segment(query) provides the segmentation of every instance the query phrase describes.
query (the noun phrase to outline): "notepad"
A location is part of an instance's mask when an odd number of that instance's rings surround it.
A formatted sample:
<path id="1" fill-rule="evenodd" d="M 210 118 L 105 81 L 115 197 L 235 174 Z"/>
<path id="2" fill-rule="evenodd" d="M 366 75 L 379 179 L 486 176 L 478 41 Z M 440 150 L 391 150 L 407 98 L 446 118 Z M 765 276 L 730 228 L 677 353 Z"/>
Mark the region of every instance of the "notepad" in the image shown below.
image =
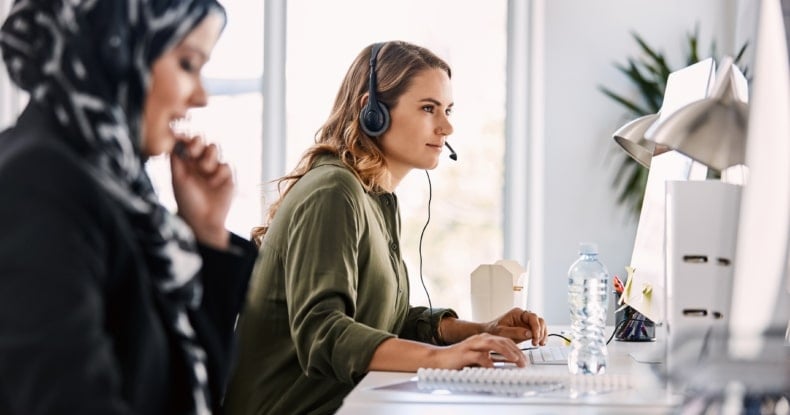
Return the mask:
<path id="1" fill-rule="evenodd" d="M 568 392 L 576 394 L 603 393 L 632 388 L 631 379 L 626 375 L 617 374 L 592 376 L 564 374 L 550 374 L 533 372 L 528 369 L 512 368 L 489 368 L 470 367 L 459 370 L 437 369 L 419 369 L 417 373 L 417 381 L 419 390 L 444 390 L 460 393 L 484 393 L 503 396 L 526 396 L 560 392 Z"/>

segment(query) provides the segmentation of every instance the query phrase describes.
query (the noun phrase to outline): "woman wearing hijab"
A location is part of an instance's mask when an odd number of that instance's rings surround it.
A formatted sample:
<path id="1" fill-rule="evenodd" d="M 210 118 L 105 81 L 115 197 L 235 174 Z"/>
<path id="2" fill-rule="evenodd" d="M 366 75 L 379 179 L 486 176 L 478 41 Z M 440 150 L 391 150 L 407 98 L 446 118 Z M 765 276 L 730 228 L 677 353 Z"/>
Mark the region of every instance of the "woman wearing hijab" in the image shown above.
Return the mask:
<path id="1" fill-rule="evenodd" d="M 173 128 L 190 108 L 207 105 L 207 96 L 199 76 L 224 25 L 224 9 L 213 0 L 17 1 L 0 31 L 3 58 L 13 81 L 30 94 L 30 102 L 14 127 L 0 134 L 0 405 L 1 414 L 217 414 L 231 358 L 233 327 L 244 297 L 255 251 L 250 243 L 223 228 L 234 188 L 229 166 L 219 161 L 217 147 L 176 133 Z M 158 201 L 143 165 L 148 157 L 175 150 L 171 165 L 178 215 L 170 214 Z"/>

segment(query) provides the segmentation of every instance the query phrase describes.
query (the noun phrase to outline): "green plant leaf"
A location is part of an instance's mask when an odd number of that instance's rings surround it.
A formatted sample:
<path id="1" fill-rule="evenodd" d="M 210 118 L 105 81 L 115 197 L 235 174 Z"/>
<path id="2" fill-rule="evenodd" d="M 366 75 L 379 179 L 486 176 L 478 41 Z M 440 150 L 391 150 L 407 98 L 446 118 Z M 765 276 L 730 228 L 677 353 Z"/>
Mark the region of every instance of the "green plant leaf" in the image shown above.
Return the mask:
<path id="1" fill-rule="evenodd" d="M 695 27 L 693 33 L 687 34 L 688 44 L 689 42 L 687 57 L 686 62 L 686 66 L 699 62 L 698 47 L 698 41 L 699 25 L 695 23 Z"/>
<path id="2" fill-rule="evenodd" d="M 621 153 L 622 156 L 617 170 L 621 173 L 614 176 L 612 186 L 617 187 L 624 186 L 627 178 L 629 176 L 632 169 L 635 169 L 636 164 L 634 162 L 627 153 Z"/>
<path id="3" fill-rule="evenodd" d="M 710 52 L 709 55 L 712 56 L 718 56 L 717 47 L 716 41 L 715 40 L 711 42 Z"/>
<path id="4" fill-rule="evenodd" d="M 649 56 L 656 62 L 660 62 L 663 60 L 663 56 L 659 53 L 655 52 L 637 33 L 633 32 L 631 34 L 639 45 L 643 52 L 644 52 Z"/>
<path id="5" fill-rule="evenodd" d="M 611 98 L 629 109 L 634 113 L 638 115 L 645 114 L 645 110 L 636 104 L 604 87 L 599 86 L 599 90 Z"/>
<path id="6" fill-rule="evenodd" d="M 644 77 L 637 64 L 633 59 L 629 59 L 629 65 L 628 72 L 629 78 L 639 89 L 644 99 L 648 103 L 648 107 L 653 108 L 660 106 L 660 98 L 657 97 L 664 92 L 658 90 L 655 82 Z"/>
<path id="7" fill-rule="evenodd" d="M 734 63 L 737 65 L 743 57 L 744 54 L 750 42 L 746 41 L 742 46 L 736 55 L 734 59 Z"/>
<path id="8" fill-rule="evenodd" d="M 751 78 L 750 77 L 748 66 L 745 65 L 741 66 L 739 64 L 742 59 L 747 48 L 750 42 L 746 41 L 742 46 L 736 55 L 733 61 L 736 65 L 740 67 L 742 73 L 747 80 Z"/>
<path id="9" fill-rule="evenodd" d="M 621 203 L 627 202 L 627 201 L 637 195 L 635 194 L 636 187 L 639 183 L 639 174 L 635 171 L 630 171 L 625 176 L 626 180 L 623 186 L 623 192 L 621 192 L 620 196 L 617 200 Z"/>

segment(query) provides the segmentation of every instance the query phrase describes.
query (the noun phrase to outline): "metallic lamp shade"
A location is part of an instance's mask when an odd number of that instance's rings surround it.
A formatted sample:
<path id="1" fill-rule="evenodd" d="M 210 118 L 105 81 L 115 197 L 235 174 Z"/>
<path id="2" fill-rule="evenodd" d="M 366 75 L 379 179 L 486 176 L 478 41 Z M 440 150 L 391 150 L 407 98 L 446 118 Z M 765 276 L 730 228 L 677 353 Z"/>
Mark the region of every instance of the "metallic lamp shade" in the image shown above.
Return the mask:
<path id="1" fill-rule="evenodd" d="M 613 138 L 631 157 L 645 167 L 649 169 L 656 145 L 655 143 L 645 138 L 645 133 L 648 129 L 658 118 L 659 114 L 650 114 L 638 118 L 629 122 L 620 128 L 614 133 Z"/>
<path id="2" fill-rule="evenodd" d="M 710 96 L 682 107 L 661 123 L 649 138 L 658 145 L 664 145 L 680 152 L 709 167 L 720 171 L 735 165 L 744 164 L 745 158 L 746 130 L 748 119 L 748 105 L 739 98 L 736 90 L 735 67 L 731 63 L 723 66 L 717 75 L 717 82 Z"/>

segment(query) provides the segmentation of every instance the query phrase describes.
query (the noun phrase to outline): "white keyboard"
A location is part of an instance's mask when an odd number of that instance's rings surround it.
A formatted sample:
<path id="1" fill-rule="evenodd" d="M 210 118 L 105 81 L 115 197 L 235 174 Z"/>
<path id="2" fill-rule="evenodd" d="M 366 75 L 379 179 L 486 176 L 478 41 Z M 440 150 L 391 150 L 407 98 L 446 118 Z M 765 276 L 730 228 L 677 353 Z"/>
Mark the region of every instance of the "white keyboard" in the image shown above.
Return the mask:
<path id="1" fill-rule="evenodd" d="M 567 364 L 568 355 L 571 347 L 565 346 L 543 346 L 541 347 L 523 351 L 532 364 L 545 364 L 543 365 L 551 364 L 562 365 Z"/>

